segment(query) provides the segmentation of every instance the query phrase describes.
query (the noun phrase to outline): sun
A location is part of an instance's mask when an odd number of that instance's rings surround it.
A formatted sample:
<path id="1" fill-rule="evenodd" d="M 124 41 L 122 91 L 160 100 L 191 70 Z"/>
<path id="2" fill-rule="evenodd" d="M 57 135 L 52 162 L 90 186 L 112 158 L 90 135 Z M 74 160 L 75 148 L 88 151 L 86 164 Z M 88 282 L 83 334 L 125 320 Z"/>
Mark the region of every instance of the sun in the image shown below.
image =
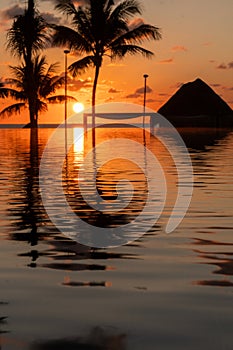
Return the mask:
<path id="1" fill-rule="evenodd" d="M 73 110 L 75 113 L 79 113 L 83 111 L 84 109 L 84 104 L 80 102 L 76 102 L 73 106 Z"/>

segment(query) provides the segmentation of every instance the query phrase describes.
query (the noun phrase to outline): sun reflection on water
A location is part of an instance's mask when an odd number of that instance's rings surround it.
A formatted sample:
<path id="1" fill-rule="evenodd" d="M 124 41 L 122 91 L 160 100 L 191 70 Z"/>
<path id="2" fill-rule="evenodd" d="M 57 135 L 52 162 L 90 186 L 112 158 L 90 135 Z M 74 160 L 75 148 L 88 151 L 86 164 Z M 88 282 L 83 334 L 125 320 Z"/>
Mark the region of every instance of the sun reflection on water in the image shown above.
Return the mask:
<path id="1" fill-rule="evenodd" d="M 82 128 L 74 128 L 73 132 L 73 136 L 74 144 L 73 142 L 74 150 L 75 155 L 80 156 L 78 155 L 83 154 L 84 148 L 84 136 L 82 132 Z"/>

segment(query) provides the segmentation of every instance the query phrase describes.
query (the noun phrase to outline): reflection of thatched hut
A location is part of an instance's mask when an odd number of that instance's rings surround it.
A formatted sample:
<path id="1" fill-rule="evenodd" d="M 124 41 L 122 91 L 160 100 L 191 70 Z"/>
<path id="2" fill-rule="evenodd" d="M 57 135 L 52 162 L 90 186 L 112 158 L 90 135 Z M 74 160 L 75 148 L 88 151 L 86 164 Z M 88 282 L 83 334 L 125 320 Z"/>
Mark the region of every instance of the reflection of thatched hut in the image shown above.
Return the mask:
<path id="1" fill-rule="evenodd" d="M 233 126 L 233 111 L 222 98 L 218 95 L 204 82 L 200 79 L 196 79 L 195 81 L 183 84 L 179 90 L 157 111 L 164 116 L 176 126 Z"/>

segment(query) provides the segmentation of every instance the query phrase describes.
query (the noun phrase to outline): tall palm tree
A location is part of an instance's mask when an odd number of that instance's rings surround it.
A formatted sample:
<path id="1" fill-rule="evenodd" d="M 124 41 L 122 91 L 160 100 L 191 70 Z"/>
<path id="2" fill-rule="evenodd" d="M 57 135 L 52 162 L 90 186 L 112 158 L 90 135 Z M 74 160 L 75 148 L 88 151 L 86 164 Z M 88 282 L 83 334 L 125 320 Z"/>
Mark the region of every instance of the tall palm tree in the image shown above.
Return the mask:
<path id="1" fill-rule="evenodd" d="M 88 0 L 85 5 L 76 7 L 72 0 L 55 0 L 55 8 L 72 19 L 71 20 L 71 27 L 61 26 L 54 26 L 55 30 L 55 34 L 53 37 L 53 45 L 56 46 L 68 47 L 73 52 L 84 56 L 69 66 L 70 71 L 74 77 L 82 71 L 91 66 L 95 67 L 95 71 L 92 94 L 92 103 L 93 125 L 95 124 L 94 120 L 96 97 L 96 91 L 100 69 L 102 65 L 103 59 L 106 55 L 112 60 L 117 58 L 121 59 L 128 54 L 134 55 L 141 54 L 148 58 L 152 56 L 152 52 L 139 45 L 145 40 L 157 40 L 161 39 L 161 33 L 158 27 L 140 22 L 137 26 L 129 22 L 135 15 L 143 13 L 140 3 L 136 0 L 123 0 L 116 3 L 112 0 Z"/>
<path id="2" fill-rule="evenodd" d="M 35 119 L 37 122 L 39 112 L 47 111 L 48 108 L 47 103 L 59 103 L 65 100 L 66 98 L 64 94 L 60 95 L 53 95 L 57 89 L 61 87 L 64 82 L 64 77 L 55 75 L 57 64 L 48 65 L 44 56 L 36 56 L 32 61 L 32 81 L 34 89 L 34 113 Z M 8 80 L 9 87 L 1 84 L 0 89 L 0 97 L 15 99 L 17 102 L 7 107 L 0 112 L 0 117 L 10 116 L 15 113 L 19 113 L 26 108 L 30 108 L 30 93 L 31 83 L 29 83 L 27 74 L 28 72 L 26 63 L 16 66 L 9 66 L 15 78 Z M 73 100 L 77 100 L 69 95 L 67 98 Z M 16 87 L 14 89 L 10 86 Z"/>
<path id="3" fill-rule="evenodd" d="M 35 8 L 34 0 L 28 0 L 28 7 L 22 15 L 17 16 L 14 20 L 12 25 L 7 34 L 7 43 L 6 48 L 10 51 L 12 55 L 19 59 L 21 59 L 24 65 L 24 77 L 27 81 L 29 88 L 27 89 L 31 128 L 37 127 L 38 121 L 36 114 L 36 92 L 37 88 L 34 84 L 35 82 L 33 78 L 33 58 L 41 52 L 41 50 L 45 48 L 50 39 L 49 26 Z"/>

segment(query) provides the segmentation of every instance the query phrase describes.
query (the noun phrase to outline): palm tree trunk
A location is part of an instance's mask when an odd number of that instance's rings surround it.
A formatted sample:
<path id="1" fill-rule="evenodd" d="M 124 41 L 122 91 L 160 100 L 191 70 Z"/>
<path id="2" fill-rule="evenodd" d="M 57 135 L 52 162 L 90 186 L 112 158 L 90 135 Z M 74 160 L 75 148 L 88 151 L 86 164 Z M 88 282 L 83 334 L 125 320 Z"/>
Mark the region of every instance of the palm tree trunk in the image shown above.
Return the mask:
<path id="1" fill-rule="evenodd" d="M 35 110 L 34 101 L 34 97 L 30 98 L 29 99 L 29 106 L 30 122 L 30 126 L 32 129 L 37 128 L 38 128 L 38 118 L 37 114 Z"/>
<path id="2" fill-rule="evenodd" d="M 26 43 L 26 51 L 25 60 L 27 72 L 28 88 L 28 99 L 29 109 L 30 121 L 30 125 L 33 129 L 38 127 L 38 121 L 36 105 L 36 99 L 34 83 L 33 76 L 34 72 L 33 67 L 32 54 L 33 38 Z M 32 27 L 33 25 L 35 14 L 35 4 L 34 0 L 28 0 L 28 6 L 26 14 L 28 18 L 28 22 Z"/>
<path id="3" fill-rule="evenodd" d="M 95 146 L 95 119 L 96 115 L 95 114 L 96 96 L 96 92 L 98 80 L 100 70 L 100 66 L 98 63 L 95 67 L 95 75 L 93 84 L 92 97 L 92 138 L 93 146 Z"/>
<path id="4" fill-rule="evenodd" d="M 28 89 L 28 97 L 27 95 L 29 108 L 30 124 L 31 128 L 37 128 L 38 126 L 37 110 L 36 105 L 36 95 L 37 95 L 35 90 L 34 83 L 33 75 L 34 73 L 32 61 L 31 63 L 29 59 L 27 59 L 26 67 L 27 71 Z"/>
<path id="5" fill-rule="evenodd" d="M 28 12 L 32 14 L 33 14 L 34 17 L 35 6 L 34 1 L 35 0 L 28 0 Z"/>

